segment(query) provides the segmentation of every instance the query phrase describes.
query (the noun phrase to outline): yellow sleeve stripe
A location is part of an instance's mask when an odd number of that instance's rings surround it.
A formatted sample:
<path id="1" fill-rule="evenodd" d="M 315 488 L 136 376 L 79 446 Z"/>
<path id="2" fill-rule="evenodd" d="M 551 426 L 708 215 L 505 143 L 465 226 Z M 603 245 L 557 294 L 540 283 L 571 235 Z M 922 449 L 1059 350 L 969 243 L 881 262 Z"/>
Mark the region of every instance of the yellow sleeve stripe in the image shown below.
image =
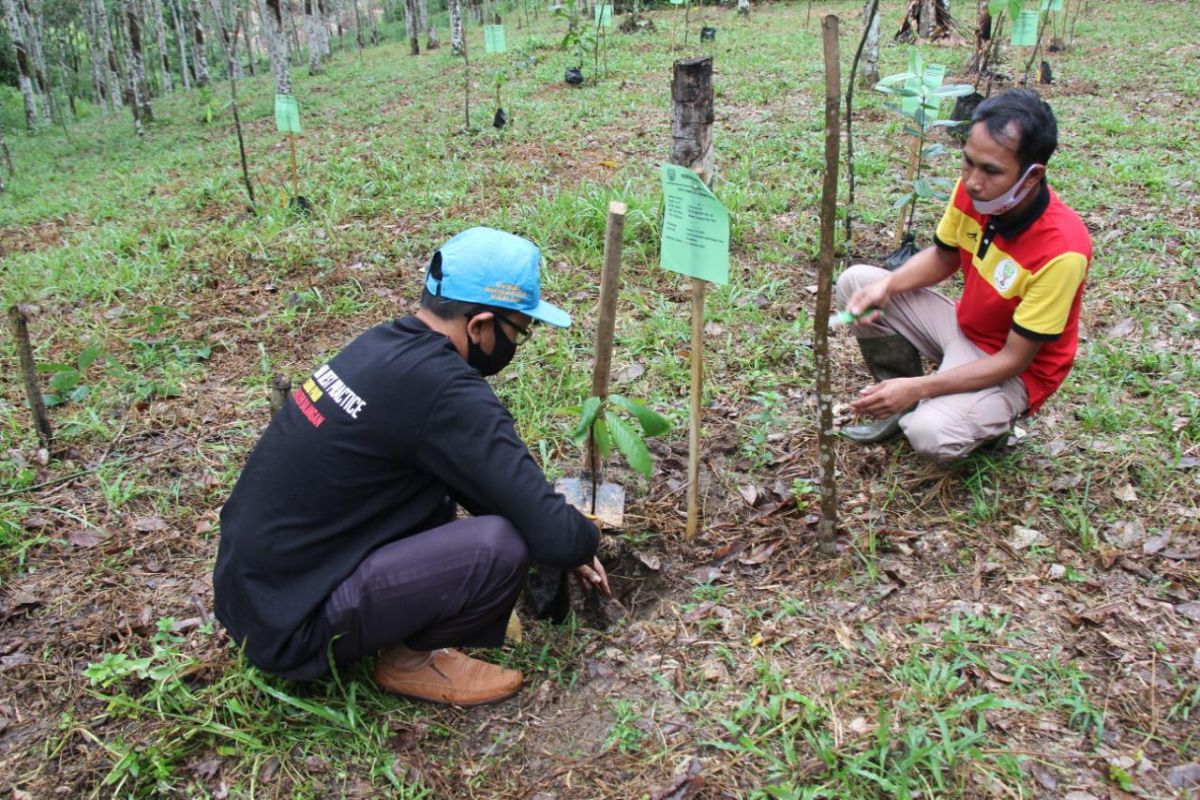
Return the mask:
<path id="1" fill-rule="evenodd" d="M 1079 252 L 1067 252 L 1053 259 L 1029 277 L 1024 288 L 1023 297 L 1014 314 L 1013 325 L 1026 331 L 1041 335 L 1055 336 L 1062 333 L 1066 325 L 1075 296 L 1086 275 L 1088 258 Z"/>
<path id="2" fill-rule="evenodd" d="M 955 198 L 959 190 L 960 178 L 955 184 L 954 188 L 950 194 L 950 198 L 942 218 L 935 232 L 937 239 L 945 245 L 952 247 L 960 246 L 959 228 L 965 215 L 955 206 Z"/>

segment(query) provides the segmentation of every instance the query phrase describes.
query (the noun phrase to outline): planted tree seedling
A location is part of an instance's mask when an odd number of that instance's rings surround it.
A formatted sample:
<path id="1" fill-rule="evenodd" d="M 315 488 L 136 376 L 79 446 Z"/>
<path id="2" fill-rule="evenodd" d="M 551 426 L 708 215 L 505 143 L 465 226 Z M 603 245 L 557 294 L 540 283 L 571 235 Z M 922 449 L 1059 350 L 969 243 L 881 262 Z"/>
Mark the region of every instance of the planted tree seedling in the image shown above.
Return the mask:
<path id="1" fill-rule="evenodd" d="M 298 214 L 305 215 L 312 209 L 312 204 L 307 198 L 299 194 L 298 187 L 298 172 L 295 141 L 295 135 L 301 132 L 298 104 L 293 96 L 281 94 L 277 94 L 275 101 L 275 115 L 277 130 L 287 134 L 290 154 L 291 178 L 291 196 L 289 202 L 289 209 Z"/>

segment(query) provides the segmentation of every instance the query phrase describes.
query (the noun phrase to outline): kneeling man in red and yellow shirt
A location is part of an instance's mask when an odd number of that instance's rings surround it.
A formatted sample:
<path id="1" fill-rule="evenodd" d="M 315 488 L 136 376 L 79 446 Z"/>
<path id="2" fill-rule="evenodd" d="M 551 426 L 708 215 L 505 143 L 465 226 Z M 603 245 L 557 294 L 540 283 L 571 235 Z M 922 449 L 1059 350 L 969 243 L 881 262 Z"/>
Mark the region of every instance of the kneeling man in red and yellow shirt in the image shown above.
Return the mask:
<path id="1" fill-rule="evenodd" d="M 1057 125 L 1052 109 L 1031 90 L 1011 90 L 981 102 L 972 117 L 960 176 L 932 245 L 916 254 L 893 273 L 868 265 L 853 265 L 838 279 L 838 306 L 858 318 L 852 329 L 877 383 L 864 389 L 852 407 L 876 421 L 843 429 L 845 437 L 864 444 L 885 441 L 903 432 L 917 452 L 937 462 L 950 462 L 1008 433 L 1017 417 L 1034 413 L 1061 384 L 1074 362 L 1084 281 L 1093 255 L 1090 237 L 1080 218 L 1046 183 L 1046 165 L 1057 146 Z M 961 300 L 956 303 L 931 289 L 961 270 L 965 282 Z M 923 375 L 920 354 L 940 365 L 935 373 Z"/>

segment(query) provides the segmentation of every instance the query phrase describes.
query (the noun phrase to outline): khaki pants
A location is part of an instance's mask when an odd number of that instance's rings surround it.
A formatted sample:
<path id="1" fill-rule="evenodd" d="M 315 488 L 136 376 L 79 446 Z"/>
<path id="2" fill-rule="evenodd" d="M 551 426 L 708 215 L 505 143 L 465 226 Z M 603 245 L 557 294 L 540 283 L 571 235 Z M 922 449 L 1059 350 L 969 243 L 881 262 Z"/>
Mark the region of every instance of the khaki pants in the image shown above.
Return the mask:
<path id="1" fill-rule="evenodd" d="M 1028 407 L 1027 391 L 1020 377 L 1016 376 L 997 386 L 981 390 L 940 396 L 921 401 L 914 410 L 900 419 L 901 428 L 915 451 L 940 463 L 960 458 L 1010 430 L 1013 423 Z M 958 328 L 954 303 L 934 290 L 920 289 L 897 295 L 889 301 L 885 317 L 872 323 L 855 324 L 851 329 L 855 336 L 863 338 L 899 334 L 913 344 L 926 357 L 938 363 L 940 372 L 986 357 L 987 353 L 968 339 Z M 856 289 L 885 278 L 889 272 L 877 267 L 860 264 L 852 266 L 843 273 L 837 282 L 837 306 L 843 309 Z"/>

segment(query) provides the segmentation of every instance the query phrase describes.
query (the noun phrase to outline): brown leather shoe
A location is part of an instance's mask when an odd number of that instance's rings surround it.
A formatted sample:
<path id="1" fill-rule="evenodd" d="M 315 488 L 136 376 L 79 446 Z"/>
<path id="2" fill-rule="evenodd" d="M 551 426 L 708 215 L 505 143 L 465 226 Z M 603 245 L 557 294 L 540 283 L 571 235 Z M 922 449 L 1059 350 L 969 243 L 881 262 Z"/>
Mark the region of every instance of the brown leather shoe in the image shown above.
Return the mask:
<path id="1" fill-rule="evenodd" d="M 374 670 L 373 677 L 378 686 L 391 693 L 424 701 L 462 706 L 475 706 L 498 702 L 519 693 L 524 677 L 519 671 L 500 667 L 465 655 L 453 649 L 434 650 L 429 661 L 424 667 L 413 670 L 400 670 L 391 665 L 385 655 L 381 655 Z"/>

